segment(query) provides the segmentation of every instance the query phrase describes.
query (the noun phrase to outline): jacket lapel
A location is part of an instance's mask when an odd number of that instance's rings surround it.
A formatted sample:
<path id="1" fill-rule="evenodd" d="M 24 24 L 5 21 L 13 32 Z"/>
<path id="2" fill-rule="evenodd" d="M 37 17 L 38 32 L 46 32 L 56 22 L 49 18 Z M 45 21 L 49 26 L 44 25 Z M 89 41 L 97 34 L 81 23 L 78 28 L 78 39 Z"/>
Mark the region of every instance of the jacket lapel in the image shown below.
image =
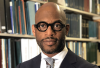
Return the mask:
<path id="1" fill-rule="evenodd" d="M 34 59 L 33 66 L 34 64 L 33 68 L 40 68 L 41 56 L 41 54 L 38 55 L 38 56 L 34 58 Z"/>
<path id="2" fill-rule="evenodd" d="M 76 57 L 72 51 L 71 52 L 69 48 L 68 51 L 68 52 L 65 57 L 61 64 L 60 68 L 76 68 L 72 65 L 76 63 Z"/>

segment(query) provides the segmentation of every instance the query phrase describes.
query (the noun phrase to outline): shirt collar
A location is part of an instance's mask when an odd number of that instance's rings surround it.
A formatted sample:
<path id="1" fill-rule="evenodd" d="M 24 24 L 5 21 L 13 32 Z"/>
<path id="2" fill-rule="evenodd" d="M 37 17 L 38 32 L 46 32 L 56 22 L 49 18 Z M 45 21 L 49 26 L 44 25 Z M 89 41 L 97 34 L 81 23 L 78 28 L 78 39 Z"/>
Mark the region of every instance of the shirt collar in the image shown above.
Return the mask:
<path id="1" fill-rule="evenodd" d="M 56 55 L 52 57 L 52 58 L 60 60 L 64 59 L 64 58 L 68 52 L 68 50 L 65 45 L 65 48 L 60 52 Z M 43 59 L 49 57 L 46 55 L 41 51 L 41 57 L 42 61 Z"/>

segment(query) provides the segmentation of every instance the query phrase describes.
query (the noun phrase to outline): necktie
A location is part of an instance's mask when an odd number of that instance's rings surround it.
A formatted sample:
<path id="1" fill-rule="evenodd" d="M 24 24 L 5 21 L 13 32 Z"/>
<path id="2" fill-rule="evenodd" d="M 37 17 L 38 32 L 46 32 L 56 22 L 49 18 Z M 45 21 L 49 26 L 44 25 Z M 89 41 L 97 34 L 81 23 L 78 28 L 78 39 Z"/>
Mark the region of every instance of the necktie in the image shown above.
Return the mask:
<path id="1" fill-rule="evenodd" d="M 46 68 L 54 68 L 54 59 L 49 57 L 47 58 L 45 58 L 45 60 L 47 63 L 47 64 Z"/>

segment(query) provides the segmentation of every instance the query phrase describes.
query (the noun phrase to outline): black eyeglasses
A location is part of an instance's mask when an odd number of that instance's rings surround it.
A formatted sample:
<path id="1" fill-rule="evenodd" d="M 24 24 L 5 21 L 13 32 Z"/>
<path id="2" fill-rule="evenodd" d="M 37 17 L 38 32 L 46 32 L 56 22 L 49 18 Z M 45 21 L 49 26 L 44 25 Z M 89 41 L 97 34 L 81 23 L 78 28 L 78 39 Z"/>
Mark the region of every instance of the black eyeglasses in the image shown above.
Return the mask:
<path id="1" fill-rule="evenodd" d="M 45 22 L 44 21 L 40 22 L 39 23 L 34 25 L 36 29 L 37 28 L 39 31 L 44 32 L 48 29 L 48 28 L 50 25 L 53 31 L 61 31 L 63 27 L 64 29 L 65 25 L 61 23 L 62 22 L 58 20 L 58 21 L 53 22 L 55 23 L 49 24 Z"/>

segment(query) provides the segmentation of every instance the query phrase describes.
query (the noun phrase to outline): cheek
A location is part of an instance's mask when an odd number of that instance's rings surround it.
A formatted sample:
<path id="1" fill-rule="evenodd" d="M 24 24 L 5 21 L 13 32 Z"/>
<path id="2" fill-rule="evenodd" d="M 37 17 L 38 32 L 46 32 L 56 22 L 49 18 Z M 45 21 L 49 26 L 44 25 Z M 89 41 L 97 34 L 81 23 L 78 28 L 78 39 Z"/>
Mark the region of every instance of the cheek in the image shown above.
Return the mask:
<path id="1" fill-rule="evenodd" d="M 57 33 L 57 37 L 61 38 L 65 37 L 66 34 L 65 31 L 61 31 Z"/>
<path id="2" fill-rule="evenodd" d="M 37 41 L 38 40 L 40 40 L 44 38 L 45 36 L 43 33 L 43 32 L 36 31 L 35 33 Z"/>

